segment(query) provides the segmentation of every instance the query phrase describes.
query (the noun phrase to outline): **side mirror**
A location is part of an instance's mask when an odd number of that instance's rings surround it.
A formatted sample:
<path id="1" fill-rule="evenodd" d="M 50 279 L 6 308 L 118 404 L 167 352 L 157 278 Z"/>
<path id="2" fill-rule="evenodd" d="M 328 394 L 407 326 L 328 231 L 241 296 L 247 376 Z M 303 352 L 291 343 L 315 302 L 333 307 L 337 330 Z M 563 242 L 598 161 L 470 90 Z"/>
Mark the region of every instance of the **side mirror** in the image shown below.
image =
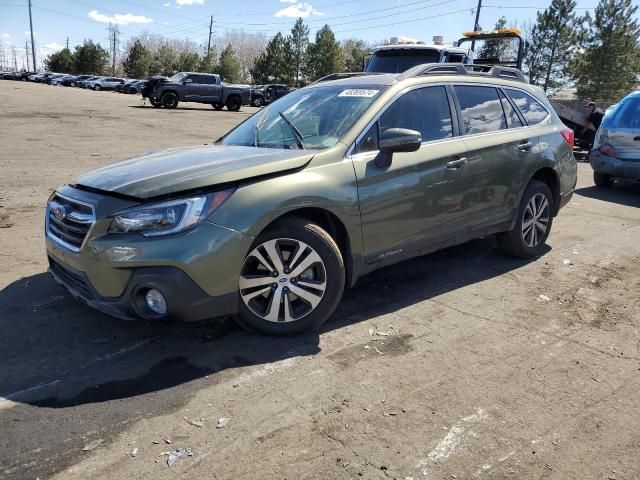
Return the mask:
<path id="1" fill-rule="evenodd" d="M 393 153 L 406 152 L 412 152 L 416 151 L 420 148 L 422 141 L 422 137 L 420 132 L 414 130 L 399 128 L 391 128 L 383 131 L 380 136 L 379 143 L 379 147 L 380 153 L 375 161 L 376 165 L 380 168 L 386 168 L 391 165 Z"/>
<path id="2" fill-rule="evenodd" d="M 190 83 L 192 83 L 192 79 L 185 79 L 183 83 L 185 84 Z"/>

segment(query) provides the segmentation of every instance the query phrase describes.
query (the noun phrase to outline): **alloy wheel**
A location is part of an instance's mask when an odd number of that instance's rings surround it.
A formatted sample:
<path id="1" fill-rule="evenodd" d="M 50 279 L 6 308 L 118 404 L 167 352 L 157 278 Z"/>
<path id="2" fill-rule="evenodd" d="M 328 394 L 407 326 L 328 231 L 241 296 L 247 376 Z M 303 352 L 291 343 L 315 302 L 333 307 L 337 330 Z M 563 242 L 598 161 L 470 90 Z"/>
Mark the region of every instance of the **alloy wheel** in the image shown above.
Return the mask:
<path id="1" fill-rule="evenodd" d="M 239 281 L 239 291 L 243 302 L 254 314 L 269 322 L 291 322 L 301 319 L 313 311 L 323 298 L 327 285 L 326 268 L 320 256 L 312 247 L 298 240 L 286 238 L 279 238 L 264 242 L 252 250 L 246 258 Z"/>
<path id="2" fill-rule="evenodd" d="M 548 228 L 550 217 L 550 205 L 546 196 L 542 193 L 536 193 L 529 201 L 523 213 L 522 226 L 522 237 L 525 244 L 531 248 L 536 247 L 544 238 Z"/>

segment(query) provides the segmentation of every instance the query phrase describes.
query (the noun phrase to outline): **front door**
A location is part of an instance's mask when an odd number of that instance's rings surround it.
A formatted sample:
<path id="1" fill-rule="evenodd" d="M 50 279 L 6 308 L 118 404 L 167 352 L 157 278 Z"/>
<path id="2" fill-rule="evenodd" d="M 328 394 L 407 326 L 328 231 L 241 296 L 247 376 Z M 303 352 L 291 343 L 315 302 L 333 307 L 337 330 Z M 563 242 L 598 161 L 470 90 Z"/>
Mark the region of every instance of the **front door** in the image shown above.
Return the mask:
<path id="1" fill-rule="evenodd" d="M 419 87 L 402 95 L 391 104 L 357 142 L 352 157 L 357 178 L 366 261 L 372 263 L 391 255 L 408 254 L 431 240 L 454 231 L 464 225 L 466 212 L 462 201 L 469 182 L 469 170 L 466 158 L 467 147 L 460 137 L 447 88 L 443 86 Z M 376 165 L 379 135 L 388 128 L 404 128 L 419 131 L 422 135 L 423 144 L 418 151 L 407 153 L 394 153 L 390 166 L 382 168 Z"/>

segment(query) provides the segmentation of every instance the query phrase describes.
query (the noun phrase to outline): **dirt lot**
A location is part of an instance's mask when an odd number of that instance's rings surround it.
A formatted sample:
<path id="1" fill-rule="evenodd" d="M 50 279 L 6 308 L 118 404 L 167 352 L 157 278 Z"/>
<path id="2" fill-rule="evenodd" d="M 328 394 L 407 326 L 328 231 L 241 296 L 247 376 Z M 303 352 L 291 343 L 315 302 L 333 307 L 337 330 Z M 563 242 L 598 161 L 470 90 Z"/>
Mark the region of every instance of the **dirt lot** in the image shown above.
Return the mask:
<path id="1" fill-rule="evenodd" d="M 119 322 L 93 311 L 73 299 L 46 274 L 42 229 L 44 206 L 50 191 L 81 172 L 115 159 L 166 146 L 207 143 L 254 111 L 218 112 L 200 105 L 171 111 L 143 107 L 138 97 L 3 81 L 0 91 L 0 479 L 208 478 L 212 479 L 470 479 L 640 479 L 640 184 L 623 184 L 605 192 L 592 186 L 590 166 L 580 163 L 578 192 L 554 223 L 547 254 L 531 262 L 507 258 L 497 250 L 492 239 L 480 240 L 377 272 L 349 292 L 336 313 L 320 333 L 282 340 L 246 334 L 229 322 L 182 325 Z M 192 451 L 169 467 L 164 453 L 184 447 Z M 215 428 L 220 417 L 230 418 L 225 428 Z"/>

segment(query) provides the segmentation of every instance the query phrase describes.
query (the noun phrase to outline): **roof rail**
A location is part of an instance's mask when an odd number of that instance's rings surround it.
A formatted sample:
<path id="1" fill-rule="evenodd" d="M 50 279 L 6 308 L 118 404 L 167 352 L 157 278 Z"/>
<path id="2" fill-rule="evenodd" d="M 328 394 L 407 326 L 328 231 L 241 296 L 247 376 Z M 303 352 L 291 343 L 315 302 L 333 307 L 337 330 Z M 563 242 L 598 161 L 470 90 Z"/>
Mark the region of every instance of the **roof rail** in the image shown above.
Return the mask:
<path id="1" fill-rule="evenodd" d="M 336 80 L 360 76 L 377 75 L 384 74 L 377 72 L 343 72 L 339 73 L 333 73 L 320 78 L 311 83 L 318 83 L 327 81 Z"/>
<path id="2" fill-rule="evenodd" d="M 416 77 L 424 75 L 469 75 L 488 76 L 502 78 L 524 82 L 526 81 L 522 72 L 516 68 L 496 65 L 487 65 L 452 63 L 430 63 L 416 66 L 406 71 L 399 75 L 399 80 Z"/>

